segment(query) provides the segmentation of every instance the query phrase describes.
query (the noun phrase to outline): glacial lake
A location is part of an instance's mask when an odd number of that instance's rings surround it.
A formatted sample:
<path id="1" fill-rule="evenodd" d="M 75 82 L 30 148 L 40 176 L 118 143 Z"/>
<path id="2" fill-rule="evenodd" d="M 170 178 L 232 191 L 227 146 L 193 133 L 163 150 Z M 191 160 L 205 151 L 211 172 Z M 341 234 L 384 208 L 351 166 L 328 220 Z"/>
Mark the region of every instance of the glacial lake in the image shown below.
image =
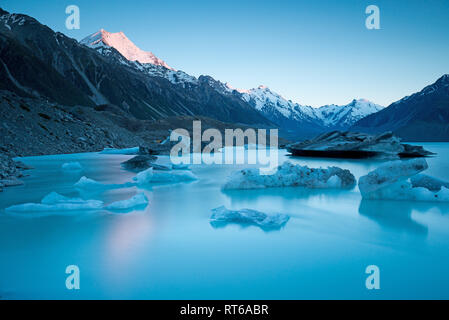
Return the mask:
<path id="1" fill-rule="evenodd" d="M 25 186 L 6 188 L 0 194 L 0 299 L 449 299 L 449 204 L 425 202 L 389 201 L 362 201 L 357 187 L 351 190 L 307 190 L 300 188 L 288 188 L 223 192 L 221 187 L 229 173 L 246 165 L 191 165 L 192 172 L 200 179 L 195 182 L 161 185 L 139 190 L 133 187 L 81 195 L 86 198 L 102 200 L 106 203 L 129 198 L 141 190 L 150 201 L 146 209 L 123 213 L 114 213 L 102 210 L 97 211 L 15 214 L 5 212 L 4 208 L 17 204 L 41 201 L 44 196 L 53 191 L 72 197 L 81 196 L 73 186 L 83 176 L 105 183 L 126 183 L 136 175 L 121 168 L 120 163 L 134 156 L 87 153 L 80 154 L 31 157 L 19 159 L 35 169 L 24 172 L 30 175 L 23 179 Z M 291 218 L 281 230 L 267 232 L 257 227 L 232 224 L 216 229 L 210 223 L 211 209 L 223 205 L 230 209 L 248 208 L 268 213 L 287 213 Z M 376 168 L 383 161 L 291 158 L 281 149 L 279 155 L 281 162 L 287 160 L 311 167 L 335 165 L 351 171 L 357 178 Z M 425 173 L 449 181 L 449 143 L 424 143 L 425 148 L 438 154 L 428 159 L 429 168 Z M 65 286 L 67 265 L 77 265 L 80 270 L 80 290 L 68 290 Z M 365 267 L 376 264 L 380 271 L 380 290 L 367 290 Z M 77 161 L 83 166 L 82 172 L 63 172 L 62 163 Z M 168 157 L 161 157 L 157 163 L 169 163 Z"/>

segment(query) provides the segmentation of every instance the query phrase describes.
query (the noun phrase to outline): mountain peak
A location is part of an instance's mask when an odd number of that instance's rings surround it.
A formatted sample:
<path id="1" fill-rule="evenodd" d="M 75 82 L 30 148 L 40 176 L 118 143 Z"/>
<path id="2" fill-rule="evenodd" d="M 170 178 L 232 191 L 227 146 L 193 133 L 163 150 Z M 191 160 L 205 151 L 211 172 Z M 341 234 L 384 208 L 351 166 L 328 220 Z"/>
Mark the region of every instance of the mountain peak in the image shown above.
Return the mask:
<path id="1" fill-rule="evenodd" d="M 95 49 L 101 47 L 107 46 L 108 47 L 113 47 L 129 61 L 137 61 L 141 63 L 146 64 L 147 63 L 164 67 L 171 70 L 175 70 L 169 66 L 162 60 L 158 58 L 151 52 L 144 51 L 139 48 L 130 40 L 126 36 L 122 31 L 115 33 L 111 33 L 101 28 L 98 32 L 94 33 L 80 41 L 80 43 Z"/>

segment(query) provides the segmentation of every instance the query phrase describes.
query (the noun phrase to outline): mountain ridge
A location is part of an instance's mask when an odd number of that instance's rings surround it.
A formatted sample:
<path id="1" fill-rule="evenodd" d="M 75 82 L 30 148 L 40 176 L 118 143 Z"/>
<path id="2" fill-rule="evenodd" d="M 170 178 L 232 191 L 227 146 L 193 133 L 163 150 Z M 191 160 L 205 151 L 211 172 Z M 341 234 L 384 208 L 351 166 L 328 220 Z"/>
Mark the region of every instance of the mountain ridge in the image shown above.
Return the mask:
<path id="1" fill-rule="evenodd" d="M 355 123 L 350 129 L 355 131 L 359 131 L 369 133 L 378 133 L 382 131 L 392 131 L 405 140 L 412 141 L 449 141 L 449 74 L 445 74 L 431 84 L 425 87 L 420 91 L 405 97 L 391 104 L 387 107 L 379 112 L 366 117 Z"/>

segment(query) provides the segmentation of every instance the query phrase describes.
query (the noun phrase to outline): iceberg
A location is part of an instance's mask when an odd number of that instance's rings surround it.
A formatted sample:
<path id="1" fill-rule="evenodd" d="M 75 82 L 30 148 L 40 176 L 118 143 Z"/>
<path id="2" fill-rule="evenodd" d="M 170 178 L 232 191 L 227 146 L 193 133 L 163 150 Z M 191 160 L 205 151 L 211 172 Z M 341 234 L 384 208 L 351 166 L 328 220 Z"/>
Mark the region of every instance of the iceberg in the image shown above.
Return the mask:
<path id="1" fill-rule="evenodd" d="M 55 192 L 52 192 L 43 198 L 40 203 L 28 203 L 16 205 L 11 206 L 5 209 L 6 212 L 43 212 L 66 211 L 95 210 L 102 209 L 103 207 L 103 202 L 99 200 L 84 200 L 80 198 L 69 198 L 61 195 Z"/>
<path id="2" fill-rule="evenodd" d="M 358 185 L 363 199 L 380 200 L 397 200 L 420 201 L 449 201 L 449 183 L 420 173 L 429 167 L 425 159 L 418 159 L 403 161 L 394 161 L 381 166 L 373 171 L 364 176 L 360 177 Z"/>
<path id="3" fill-rule="evenodd" d="M 78 171 L 82 170 L 82 167 L 80 163 L 78 162 L 67 162 L 69 163 L 65 163 L 62 165 L 62 169 L 66 171 Z"/>
<path id="4" fill-rule="evenodd" d="M 101 152 L 100 150 L 100 154 L 113 154 L 128 155 L 132 155 L 139 154 L 139 147 L 134 147 L 130 148 L 119 149 L 113 148 L 104 148 Z"/>
<path id="5" fill-rule="evenodd" d="M 197 180 L 197 178 L 192 172 L 188 171 L 182 171 L 180 170 L 176 172 L 156 171 L 152 169 L 154 168 L 150 168 L 137 174 L 133 179 L 138 185 L 148 184 L 153 183 L 173 183 L 189 181 Z"/>
<path id="6" fill-rule="evenodd" d="M 266 231 L 279 229 L 283 227 L 289 220 L 289 216 L 284 214 L 280 214 L 268 215 L 262 212 L 257 211 L 249 209 L 235 210 L 228 210 L 225 206 L 221 206 L 212 210 L 213 214 L 210 218 L 210 222 L 212 226 L 216 228 L 225 226 L 228 224 L 253 225 L 257 226 Z"/>
<path id="7" fill-rule="evenodd" d="M 137 208 L 142 207 L 142 208 L 147 206 L 148 202 L 147 198 L 143 192 L 141 192 L 128 199 L 114 202 L 106 206 L 105 209 L 110 210 L 123 210 Z"/>
<path id="8" fill-rule="evenodd" d="M 428 165 L 425 159 L 421 158 L 404 161 L 399 160 L 390 162 L 381 166 L 364 176 L 360 177 L 358 185 L 362 196 L 366 195 L 384 187 L 390 185 L 399 181 L 408 179 L 409 177 L 417 174 L 427 169 Z"/>
<path id="9" fill-rule="evenodd" d="M 246 169 L 234 172 L 229 176 L 223 187 L 224 190 L 237 189 L 256 189 L 276 187 L 295 187 L 318 188 L 350 188 L 356 184 L 355 178 L 349 170 L 338 168 L 340 167 L 316 168 L 310 168 L 306 166 L 295 165 L 287 161 L 280 166 L 274 174 L 270 175 L 260 175 L 258 169 Z"/>

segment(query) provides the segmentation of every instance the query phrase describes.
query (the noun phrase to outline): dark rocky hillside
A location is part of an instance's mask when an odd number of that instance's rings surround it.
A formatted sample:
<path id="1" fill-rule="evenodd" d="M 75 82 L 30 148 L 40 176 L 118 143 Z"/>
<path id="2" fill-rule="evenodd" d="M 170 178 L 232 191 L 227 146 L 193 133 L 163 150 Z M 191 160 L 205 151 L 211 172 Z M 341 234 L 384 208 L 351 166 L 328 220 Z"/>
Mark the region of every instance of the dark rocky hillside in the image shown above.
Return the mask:
<path id="1" fill-rule="evenodd" d="M 164 78 L 152 76 L 138 69 L 122 63 L 123 57 L 113 48 L 113 54 L 104 56 L 95 51 L 60 33 L 56 33 L 29 16 L 18 14 L 10 14 L 0 9 L 0 89 L 13 91 L 19 95 L 33 97 L 44 97 L 64 105 L 79 105 L 92 106 L 106 104 L 116 105 L 122 110 L 139 119 L 159 119 L 170 116 L 185 115 L 200 115 L 227 122 L 260 125 L 272 125 L 267 119 L 248 104 L 237 97 L 221 94 L 204 81 L 188 86 L 173 84 Z"/>
<path id="2" fill-rule="evenodd" d="M 386 131 L 392 131 L 401 138 L 408 141 L 449 141 L 449 75 L 446 74 L 440 78 L 433 84 L 426 87 L 419 92 L 404 98 L 394 103 L 382 110 L 366 117 L 357 122 L 350 130 L 371 133 L 378 133 Z"/>

